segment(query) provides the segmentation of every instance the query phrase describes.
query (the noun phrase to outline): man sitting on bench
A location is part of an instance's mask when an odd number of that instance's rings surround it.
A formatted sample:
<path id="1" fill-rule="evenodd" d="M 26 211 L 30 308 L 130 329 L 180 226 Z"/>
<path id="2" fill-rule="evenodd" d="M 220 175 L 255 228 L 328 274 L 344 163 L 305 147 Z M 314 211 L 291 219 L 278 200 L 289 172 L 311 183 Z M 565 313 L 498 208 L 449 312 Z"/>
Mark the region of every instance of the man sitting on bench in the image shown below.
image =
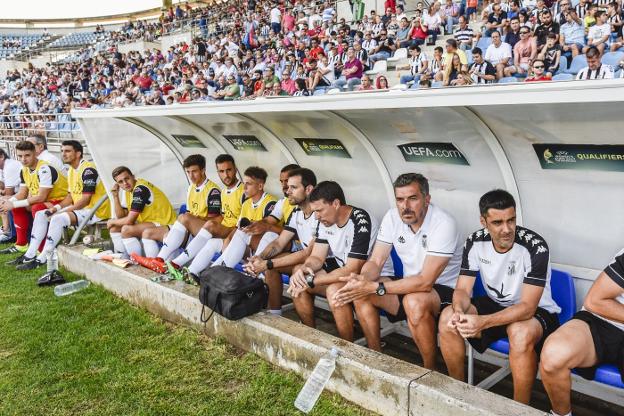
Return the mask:
<path id="1" fill-rule="evenodd" d="M 206 177 L 206 158 L 199 154 L 187 156 L 183 162 L 183 166 L 190 183 L 187 192 L 187 212 L 180 214 L 171 229 L 167 226 L 152 227 L 143 231 L 142 238 L 143 247 L 145 252 L 145 257 L 136 255 L 132 258 L 138 263 L 145 267 L 160 273 L 164 273 L 168 270 L 165 262 L 172 254 L 188 240 L 190 235 L 195 236 L 208 220 L 215 221 L 220 223 L 222 219 L 221 210 L 221 191 L 219 186 Z M 159 248 L 158 242 L 163 242 L 162 248 Z"/>
<path id="2" fill-rule="evenodd" d="M 356 313 L 370 348 L 381 352 L 379 309 L 384 310 L 389 321 L 394 322 L 407 319 L 408 327 L 424 361 L 424 368 L 435 369 L 437 347 L 437 336 L 436 320 L 442 309 L 452 302 L 453 291 L 460 269 L 462 246 L 454 217 L 430 202 L 429 186 L 426 177 L 416 173 L 408 173 L 399 176 L 394 184 L 396 207 L 390 209 L 383 218 L 372 254 L 359 275 L 350 276 L 347 284 L 336 293 L 336 300 L 341 303 L 354 302 Z M 394 247 L 403 265 L 404 279 L 382 277 L 381 272 Z"/>
<path id="3" fill-rule="evenodd" d="M 111 190 L 116 218 L 108 220 L 107 224 L 114 246 L 115 251 L 129 255 L 142 253 L 142 247 L 139 240 L 146 229 L 164 225 L 168 226 L 174 223 L 176 219 L 175 210 L 164 193 L 154 185 L 146 180 L 135 177 L 128 167 L 121 166 L 114 169 L 112 174 L 115 184 Z"/>
<path id="4" fill-rule="evenodd" d="M 290 290 L 297 313 L 304 324 L 315 328 L 314 307 L 314 299 L 318 294 L 326 297 L 333 314 L 340 337 L 348 341 L 353 341 L 354 323 L 352 304 L 338 304 L 334 295 L 345 284 L 340 278 L 359 272 L 366 261 L 377 232 L 377 225 L 366 211 L 346 204 L 344 193 L 338 182 L 325 181 L 318 184 L 309 197 L 311 207 L 319 222 L 319 230 L 310 255 L 303 263 L 297 266 L 290 280 Z"/>
<path id="5" fill-rule="evenodd" d="M 294 209 L 289 216 L 282 232 L 262 251 L 258 255 L 251 257 L 244 267 L 247 272 L 255 275 L 263 273 L 269 289 L 269 297 L 268 304 L 270 313 L 281 315 L 282 293 L 283 289 L 281 273 L 292 274 L 293 265 L 301 264 L 310 255 L 313 242 L 318 230 L 318 223 L 310 207 L 309 196 L 316 185 L 316 176 L 310 169 L 300 168 L 290 171 L 287 181 L 288 187 L 287 195 L 289 203 Z"/>
<path id="6" fill-rule="evenodd" d="M 38 211 L 34 218 L 29 248 L 21 265 L 17 266 L 17 270 L 26 270 L 33 269 L 45 264 L 47 257 L 58 244 L 62 238 L 63 230 L 71 225 L 76 225 L 86 220 L 92 207 L 102 198 L 106 196 L 106 191 L 94 163 L 83 159 L 83 146 L 77 140 L 68 140 L 63 142 L 61 147 L 63 162 L 69 166 L 68 179 L 68 194 L 62 201 L 45 211 Z M 86 224 L 93 224 L 110 218 L 110 203 L 107 199 L 96 211 Z M 36 256 L 37 248 L 45 238 L 45 244 L 40 254 Z"/>
<path id="7" fill-rule="evenodd" d="M 571 416 L 571 371 L 576 368 L 578 374 L 587 379 L 594 379 L 597 367 L 602 364 L 613 364 L 619 369 L 622 382 L 624 382 L 624 250 L 621 250 L 599 276 L 588 292 L 581 311 L 551 335 L 546 341 L 541 355 L 540 372 L 543 384 L 551 401 L 553 416 Z"/>
<path id="8" fill-rule="evenodd" d="M 510 346 L 509 355 L 514 391 L 514 400 L 528 405 L 537 370 L 537 359 L 544 341 L 559 325 L 557 314 L 561 311 L 551 297 L 549 247 L 542 237 L 529 229 L 516 225 L 516 205 L 513 196 L 504 190 L 493 190 L 483 195 L 479 201 L 480 221 L 484 228 L 473 233 L 465 243 L 460 275 L 454 292 L 452 305 L 444 309 L 439 320 L 440 346 L 450 377 L 464 381 L 465 339 L 480 353 L 484 353 L 492 342 L 508 337 Z M 487 295 L 471 300 L 471 295 L 479 272 Z"/>
<path id="9" fill-rule="evenodd" d="M 29 141 L 21 141 L 16 146 L 17 157 L 22 164 L 20 188 L 16 195 L 3 198 L 0 204 L 0 211 L 5 213 L 12 210 L 17 238 L 15 245 L 1 251 L 0 254 L 17 253 L 25 253 L 28 249 L 29 230 L 31 226 L 32 219 L 41 211 L 51 208 L 63 200 L 67 194 L 67 179 L 61 172 L 47 162 L 37 158 L 35 151 L 35 145 Z M 20 265 L 24 260 L 35 258 L 37 248 L 43 247 L 34 246 L 28 256 L 23 254 L 8 263 L 12 265 Z"/>

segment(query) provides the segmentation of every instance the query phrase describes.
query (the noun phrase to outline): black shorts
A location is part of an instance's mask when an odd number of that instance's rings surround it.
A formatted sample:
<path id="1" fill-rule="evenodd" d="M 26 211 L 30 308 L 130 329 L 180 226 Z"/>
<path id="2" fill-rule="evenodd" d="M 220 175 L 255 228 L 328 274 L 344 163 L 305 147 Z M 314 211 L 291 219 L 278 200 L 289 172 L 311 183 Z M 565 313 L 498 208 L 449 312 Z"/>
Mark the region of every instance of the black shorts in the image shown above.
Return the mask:
<path id="1" fill-rule="evenodd" d="M 508 337 L 506 330 L 507 325 L 503 325 L 485 329 L 481 333 L 481 338 L 467 338 L 468 341 L 474 349 L 480 353 L 484 353 L 488 348 L 490 344 L 498 340 Z M 540 307 L 538 307 L 535 312 L 534 316 L 541 325 L 543 330 L 542 337 L 535 347 L 538 359 L 545 339 L 559 327 L 558 314 L 551 313 Z M 496 313 L 506 308 L 487 296 L 482 296 L 473 300 L 472 304 L 475 306 L 479 315 L 487 315 Z"/>
<path id="2" fill-rule="evenodd" d="M 575 372 L 586 379 L 592 380 L 595 378 L 595 374 L 597 367 L 603 364 L 610 364 L 614 365 L 618 368 L 623 383 L 624 381 L 624 332 L 610 323 L 602 319 L 587 311 L 579 311 L 574 315 L 573 319 L 577 319 L 587 323 L 589 326 L 595 349 L 598 362 L 595 366 L 584 368 L 576 368 Z"/>
<path id="3" fill-rule="evenodd" d="M 340 268 L 340 266 L 335 258 L 331 257 L 328 258 L 327 257 L 322 267 L 323 270 L 327 273 L 329 273 L 336 269 Z"/>
<path id="4" fill-rule="evenodd" d="M 433 288 L 437 293 L 441 300 L 441 304 L 440 311 L 448 305 L 452 304 L 453 293 L 454 289 L 450 287 L 444 285 L 438 284 L 434 284 Z M 402 321 L 407 319 L 406 313 L 403 304 L 403 299 L 405 295 L 397 295 L 399 299 L 399 308 L 397 313 L 393 315 L 386 311 L 384 311 L 386 318 L 392 323 Z M 391 277 L 392 280 L 396 280 L 401 279 L 396 277 Z"/>

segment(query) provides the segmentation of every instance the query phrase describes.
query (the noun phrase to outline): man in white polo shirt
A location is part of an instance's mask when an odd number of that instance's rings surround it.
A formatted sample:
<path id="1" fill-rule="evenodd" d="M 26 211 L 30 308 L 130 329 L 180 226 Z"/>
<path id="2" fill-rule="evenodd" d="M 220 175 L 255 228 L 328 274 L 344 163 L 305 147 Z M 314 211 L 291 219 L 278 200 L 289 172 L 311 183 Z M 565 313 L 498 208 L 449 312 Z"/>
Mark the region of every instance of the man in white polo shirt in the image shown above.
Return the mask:
<path id="1" fill-rule="evenodd" d="M 47 148 L 47 141 L 46 137 L 40 134 L 32 134 L 27 140 L 35 145 L 35 153 L 38 160 L 42 160 L 46 162 L 55 168 L 59 172 L 66 176 L 67 176 L 68 172 L 68 168 L 62 162 L 60 158 L 52 154 Z"/>
<path id="2" fill-rule="evenodd" d="M 443 307 L 451 303 L 454 288 L 460 269 L 462 246 L 454 218 L 444 210 L 430 203 L 429 184 L 423 174 L 407 173 L 399 176 L 394 183 L 396 207 L 390 209 L 383 218 L 371 256 L 364 265 L 359 275 L 351 275 L 347 284 L 337 292 L 336 299 L 341 302 L 354 301 L 356 313 L 370 348 L 381 351 L 379 309 L 384 310 L 388 319 L 392 322 L 407 319 L 409 329 L 422 357 L 426 368 L 435 369 L 436 353 L 436 319 Z M 382 277 L 381 270 L 394 247 L 402 262 L 404 278 Z"/>

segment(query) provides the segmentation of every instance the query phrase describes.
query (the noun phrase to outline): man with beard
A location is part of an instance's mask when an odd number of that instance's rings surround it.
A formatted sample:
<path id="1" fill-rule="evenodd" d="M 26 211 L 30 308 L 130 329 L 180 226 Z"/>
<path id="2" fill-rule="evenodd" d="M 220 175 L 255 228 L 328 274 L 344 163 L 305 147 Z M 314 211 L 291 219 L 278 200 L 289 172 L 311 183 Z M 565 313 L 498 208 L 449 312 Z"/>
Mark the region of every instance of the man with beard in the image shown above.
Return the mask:
<path id="1" fill-rule="evenodd" d="M 363 267 L 360 274 L 349 276 L 347 284 L 336 293 L 336 300 L 343 303 L 354 301 L 355 310 L 370 348 L 381 352 L 379 309 L 384 310 L 391 323 L 407 319 L 408 326 L 422 357 L 426 368 L 435 369 L 436 353 L 436 320 L 443 307 L 451 303 L 461 261 L 461 242 L 455 220 L 450 214 L 430 202 L 428 179 L 418 173 L 407 173 L 399 176 L 394 184 L 396 207 L 390 209 L 383 218 L 372 254 Z M 381 273 L 384 264 L 390 256 L 393 246 L 403 264 L 405 277 L 383 277 Z"/>
<path id="2" fill-rule="evenodd" d="M 221 192 L 221 214 L 219 221 L 207 220 L 196 232 L 193 239 L 186 247 L 182 253 L 170 261 L 165 258 L 168 271 L 175 278 L 182 279 L 183 275 L 179 269 L 194 258 L 211 240 L 215 240 L 215 244 L 219 245 L 220 251 L 220 243 L 235 229 L 241 210 L 242 205 L 245 199 L 243 183 L 237 179 L 237 171 L 233 156 L 226 154 L 222 154 L 217 157 L 215 161 L 217 173 L 224 186 Z M 165 241 L 169 250 L 175 245 L 169 242 L 169 235 Z M 186 230 L 193 231 L 183 224 Z M 173 239 L 173 226 L 170 235 Z M 161 252 L 160 257 L 165 256 Z"/>

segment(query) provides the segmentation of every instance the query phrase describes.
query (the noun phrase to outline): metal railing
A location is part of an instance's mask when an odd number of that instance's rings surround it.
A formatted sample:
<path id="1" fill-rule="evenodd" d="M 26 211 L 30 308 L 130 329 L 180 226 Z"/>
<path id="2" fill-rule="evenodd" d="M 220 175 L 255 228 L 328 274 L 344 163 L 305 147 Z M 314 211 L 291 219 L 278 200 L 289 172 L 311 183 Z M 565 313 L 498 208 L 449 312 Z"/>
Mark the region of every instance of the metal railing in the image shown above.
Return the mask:
<path id="1" fill-rule="evenodd" d="M 15 145 L 19 142 L 35 134 L 39 134 L 44 135 L 47 139 L 50 150 L 54 152 L 59 152 L 62 141 L 72 139 L 80 141 L 85 147 L 84 137 L 78 123 L 73 119 L 69 113 L 59 113 L 55 114 L 18 114 L 0 115 L 0 144 L 8 151 L 10 155 L 15 156 Z"/>

